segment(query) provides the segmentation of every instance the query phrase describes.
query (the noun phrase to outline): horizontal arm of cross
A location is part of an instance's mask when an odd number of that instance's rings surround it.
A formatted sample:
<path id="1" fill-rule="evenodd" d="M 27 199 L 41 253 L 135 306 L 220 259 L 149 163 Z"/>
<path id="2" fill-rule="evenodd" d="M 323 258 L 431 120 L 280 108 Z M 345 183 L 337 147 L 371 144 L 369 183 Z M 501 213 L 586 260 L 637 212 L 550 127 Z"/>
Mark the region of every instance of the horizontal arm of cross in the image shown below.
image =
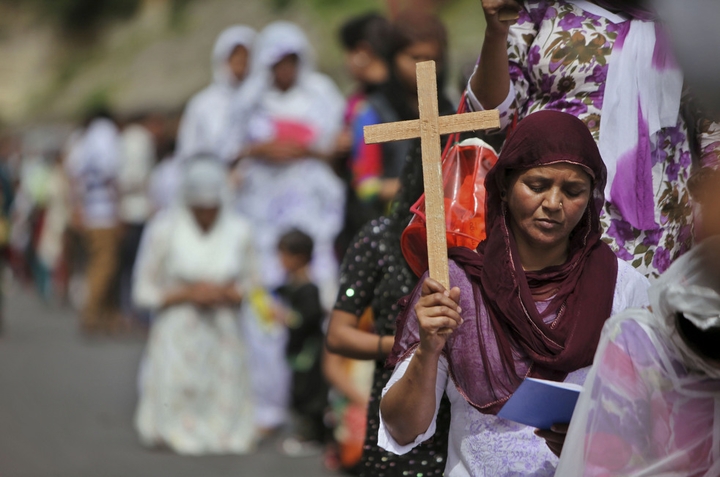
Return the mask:
<path id="1" fill-rule="evenodd" d="M 484 111 L 443 116 L 438 117 L 439 134 L 443 135 L 461 132 L 500 128 L 499 113 L 496 109 L 490 111 Z M 392 123 L 364 126 L 365 144 L 371 144 L 410 139 L 420 137 L 420 120 L 410 120 Z"/>

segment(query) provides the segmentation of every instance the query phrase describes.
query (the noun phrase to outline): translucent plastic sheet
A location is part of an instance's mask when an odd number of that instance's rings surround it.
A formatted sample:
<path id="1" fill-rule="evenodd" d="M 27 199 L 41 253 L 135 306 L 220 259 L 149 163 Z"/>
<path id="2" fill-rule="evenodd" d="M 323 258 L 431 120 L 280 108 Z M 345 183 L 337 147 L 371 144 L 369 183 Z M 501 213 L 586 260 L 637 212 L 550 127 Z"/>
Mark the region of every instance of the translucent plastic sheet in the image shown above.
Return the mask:
<path id="1" fill-rule="evenodd" d="M 473 138 L 451 146 L 445 152 L 443 156 L 442 170 L 444 189 L 446 224 L 448 247 L 460 246 L 474 249 L 485 237 L 485 188 L 484 183 L 486 174 L 497 161 L 497 155 L 493 148 L 479 139 Z M 411 269 L 420 277 L 428 268 L 425 208 L 425 194 L 410 208 L 414 215 L 401 237 L 402 252 Z"/>

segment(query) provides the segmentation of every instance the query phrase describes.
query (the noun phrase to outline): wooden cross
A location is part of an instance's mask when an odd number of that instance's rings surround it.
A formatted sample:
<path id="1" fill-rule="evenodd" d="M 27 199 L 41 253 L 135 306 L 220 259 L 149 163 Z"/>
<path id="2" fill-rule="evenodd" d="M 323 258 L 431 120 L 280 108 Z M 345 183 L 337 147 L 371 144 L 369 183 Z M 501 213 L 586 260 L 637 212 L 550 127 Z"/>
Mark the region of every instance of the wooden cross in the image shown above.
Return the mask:
<path id="1" fill-rule="evenodd" d="M 364 128 L 365 143 L 370 144 L 416 138 L 421 138 L 421 145 L 424 181 L 428 252 L 429 275 L 449 290 L 449 277 L 447 255 L 446 224 L 444 205 L 444 190 L 442 178 L 440 136 L 453 133 L 500 127 L 498 110 L 468 113 L 444 116 L 439 116 L 435 61 L 427 61 L 416 64 L 419 111 L 420 119 L 368 126 Z"/>

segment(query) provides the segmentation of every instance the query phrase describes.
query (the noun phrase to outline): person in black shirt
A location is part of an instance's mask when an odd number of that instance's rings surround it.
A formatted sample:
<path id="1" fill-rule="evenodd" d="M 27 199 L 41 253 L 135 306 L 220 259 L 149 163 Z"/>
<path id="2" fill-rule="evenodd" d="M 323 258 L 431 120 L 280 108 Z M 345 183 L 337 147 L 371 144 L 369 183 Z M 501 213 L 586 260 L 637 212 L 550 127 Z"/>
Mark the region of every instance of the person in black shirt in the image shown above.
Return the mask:
<path id="1" fill-rule="evenodd" d="M 312 238 L 300 230 L 294 229 L 282 235 L 277 246 L 281 264 L 286 272 L 286 282 L 276 290 L 276 294 L 287 310 L 281 314 L 281 320 L 287 325 L 289 332 L 286 354 L 292 373 L 291 407 L 295 415 L 296 428 L 293 436 L 283 441 L 283 450 L 286 454 L 299 456 L 319 452 L 324 441 L 326 433 L 323 418 L 327 403 L 328 387 L 322 374 L 321 359 L 324 339 L 322 327 L 324 312 L 321 306 L 318 287 L 311 281 L 309 274 L 309 265 L 312 257 L 313 247 Z"/>

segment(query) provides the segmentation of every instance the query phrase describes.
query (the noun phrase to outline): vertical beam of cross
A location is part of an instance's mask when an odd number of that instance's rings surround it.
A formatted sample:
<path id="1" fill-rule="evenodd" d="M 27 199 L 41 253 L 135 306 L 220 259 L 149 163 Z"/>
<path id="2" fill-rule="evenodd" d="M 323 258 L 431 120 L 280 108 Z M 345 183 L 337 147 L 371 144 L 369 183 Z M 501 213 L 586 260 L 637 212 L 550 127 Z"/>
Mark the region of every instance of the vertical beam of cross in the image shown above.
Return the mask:
<path id="1" fill-rule="evenodd" d="M 416 69 L 420 123 L 420 132 L 423 167 L 425 198 L 425 207 L 428 243 L 428 261 L 430 276 L 442 284 L 446 289 L 450 290 L 447 254 L 446 223 L 445 216 L 441 158 L 441 146 L 438 119 L 438 103 L 435 62 L 423 62 L 418 64 Z"/>
<path id="2" fill-rule="evenodd" d="M 442 174 L 440 135 L 452 133 L 495 128 L 500 127 L 498 110 L 467 113 L 440 117 L 438 111 L 438 100 L 436 78 L 436 70 L 434 60 L 417 64 L 418 99 L 420 119 L 368 126 L 364 128 L 365 142 L 369 144 L 408 139 L 420 137 L 421 141 L 424 180 L 428 257 L 430 276 L 442 284 L 446 289 L 450 288 L 447 254 L 446 221 L 444 206 L 444 188 Z"/>

